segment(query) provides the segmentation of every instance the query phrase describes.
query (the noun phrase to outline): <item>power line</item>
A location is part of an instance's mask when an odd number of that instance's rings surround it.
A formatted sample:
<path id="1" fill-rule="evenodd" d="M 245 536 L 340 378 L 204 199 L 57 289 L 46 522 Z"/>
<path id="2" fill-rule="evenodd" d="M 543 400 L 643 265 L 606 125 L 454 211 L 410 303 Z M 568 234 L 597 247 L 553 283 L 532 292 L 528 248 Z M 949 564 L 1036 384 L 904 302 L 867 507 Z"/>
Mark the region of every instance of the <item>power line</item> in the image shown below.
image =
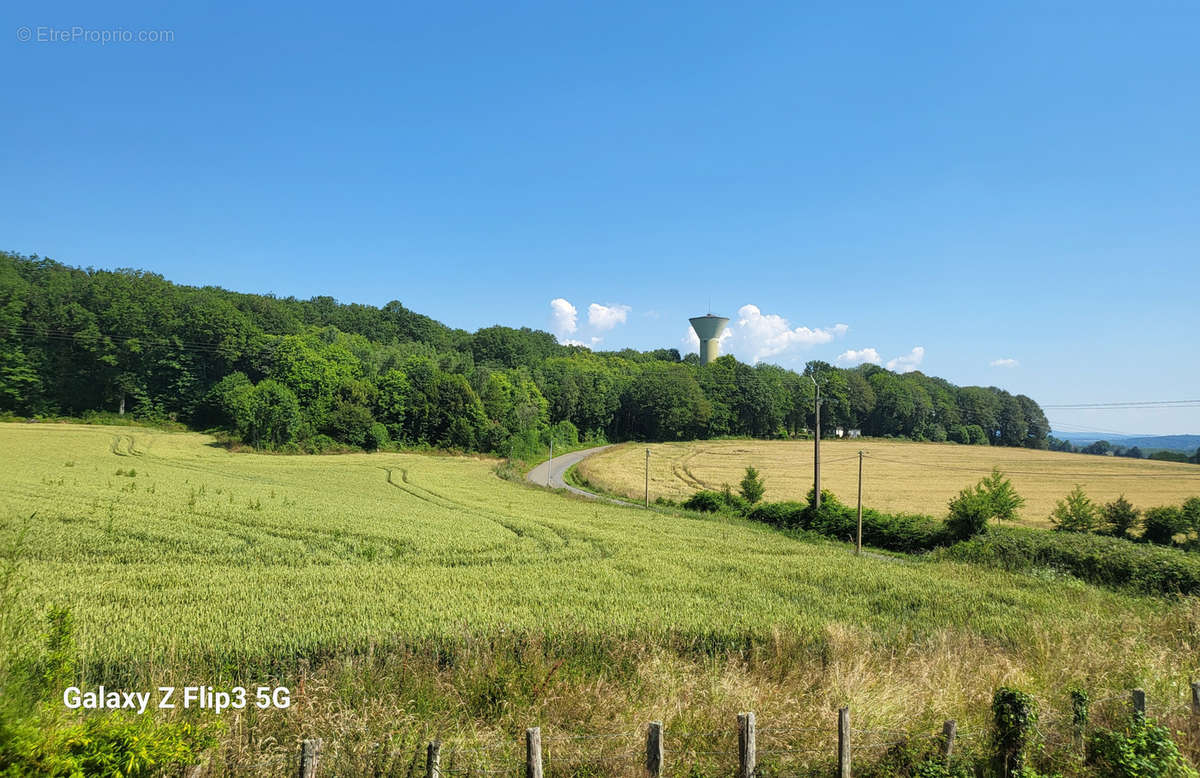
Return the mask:
<path id="1" fill-rule="evenodd" d="M 1079 410 L 1100 409 L 1154 408 L 1161 407 L 1167 408 L 1180 407 L 1200 407 L 1200 399 L 1191 399 L 1189 400 L 1142 401 L 1133 401 L 1097 403 L 1050 404 L 1040 406 L 1044 409 L 1062 410 L 1073 409 Z"/>
<path id="2" fill-rule="evenodd" d="M 40 338 L 62 342 L 94 341 L 104 339 L 117 343 L 125 343 L 135 341 L 150 346 L 164 346 L 186 350 L 213 353 L 224 351 L 230 347 L 220 343 L 189 341 L 166 338 L 115 335 L 97 331 L 92 332 L 57 329 L 42 329 L 24 325 L 14 325 L 7 328 L 12 334 L 28 338 Z"/>

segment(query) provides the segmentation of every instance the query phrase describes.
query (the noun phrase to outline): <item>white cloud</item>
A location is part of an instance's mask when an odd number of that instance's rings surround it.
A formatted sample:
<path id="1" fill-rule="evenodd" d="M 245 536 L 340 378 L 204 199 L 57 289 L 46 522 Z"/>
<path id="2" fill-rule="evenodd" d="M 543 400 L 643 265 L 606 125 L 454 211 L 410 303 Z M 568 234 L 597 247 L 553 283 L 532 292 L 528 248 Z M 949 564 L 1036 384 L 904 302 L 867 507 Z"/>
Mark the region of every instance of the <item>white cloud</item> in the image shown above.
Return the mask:
<path id="1" fill-rule="evenodd" d="M 631 310 L 631 306 L 620 304 L 612 304 L 607 306 L 591 303 L 588 309 L 588 324 L 599 331 L 606 331 L 626 322 L 627 316 Z"/>
<path id="2" fill-rule="evenodd" d="M 587 347 L 588 344 L 578 340 L 574 339 L 566 339 L 564 340 L 560 339 L 561 345 L 574 346 Z"/>
<path id="3" fill-rule="evenodd" d="M 836 357 L 836 362 L 839 366 L 850 367 L 866 363 L 880 365 L 882 361 L 880 356 L 875 348 L 868 347 L 863 349 L 855 350 L 851 349 L 844 352 Z"/>
<path id="4" fill-rule="evenodd" d="M 803 326 L 793 328 L 788 320 L 777 314 L 763 314 L 759 308 L 751 303 L 738 309 L 738 333 L 735 343 L 736 350 L 749 354 L 751 363 L 756 363 L 764 358 L 776 355 L 795 347 L 808 347 L 828 343 L 848 332 L 848 325 L 838 323 L 832 327 L 812 329 Z"/>
<path id="5" fill-rule="evenodd" d="M 594 336 L 590 338 L 592 345 L 596 345 L 600 344 L 603 340 L 603 338 L 599 336 Z"/>
<path id="6" fill-rule="evenodd" d="M 915 346 L 909 354 L 889 360 L 886 365 L 887 369 L 903 373 L 914 371 L 921 364 L 926 350 L 921 346 Z"/>
<path id="7" fill-rule="evenodd" d="M 562 344 L 575 345 L 567 340 L 567 336 L 577 331 L 577 309 L 569 302 L 562 298 L 556 298 L 550 301 L 551 312 L 552 330 Z"/>
<path id="8" fill-rule="evenodd" d="M 1011 358 L 999 358 L 992 361 L 988 364 L 992 367 L 1014 368 L 1020 365 L 1017 359 Z"/>

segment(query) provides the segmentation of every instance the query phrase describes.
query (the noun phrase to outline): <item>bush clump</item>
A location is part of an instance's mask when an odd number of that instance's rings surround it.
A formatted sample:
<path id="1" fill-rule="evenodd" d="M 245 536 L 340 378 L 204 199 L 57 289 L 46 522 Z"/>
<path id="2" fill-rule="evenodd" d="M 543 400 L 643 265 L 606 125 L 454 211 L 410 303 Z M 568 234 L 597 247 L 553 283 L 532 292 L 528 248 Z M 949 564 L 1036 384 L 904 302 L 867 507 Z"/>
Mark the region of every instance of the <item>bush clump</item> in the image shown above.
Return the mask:
<path id="1" fill-rule="evenodd" d="M 1136 712 L 1125 727 L 1119 730 L 1103 730 L 1094 734 L 1088 741 L 1087 756 L 1089 765 L 1095 768 L 1098 774 L 1115 778 L 1196 778 L 1197 772 L 1189 766 L 1166 728 L 1146 720 L 1142 714 Z"/>
<path id="2" fill-rule="evenodd" d="M 709 513 L 724 513 L 742 516 L 746 516 L 750 511 L 750 504 L 743 496 L 733 493 L 728 487 L 721 491 L 703 490 L 695 493 L 682 504 L 683 509 Z"/>
<path id="3" fill-rule="evenodd" d="M 1064 572 L 1089 582 L 1112 587 L 1126 587 L 1153 594 L 1200 594 L 1200 558 L 1181 550 L 1136 543 L 1118 538 L 1078 532 L 1050 532 L 1032 529 L 1003 528 L 952 546 L 939 552 L 947 558 L 1015 570 L 1048 568 Z"/>

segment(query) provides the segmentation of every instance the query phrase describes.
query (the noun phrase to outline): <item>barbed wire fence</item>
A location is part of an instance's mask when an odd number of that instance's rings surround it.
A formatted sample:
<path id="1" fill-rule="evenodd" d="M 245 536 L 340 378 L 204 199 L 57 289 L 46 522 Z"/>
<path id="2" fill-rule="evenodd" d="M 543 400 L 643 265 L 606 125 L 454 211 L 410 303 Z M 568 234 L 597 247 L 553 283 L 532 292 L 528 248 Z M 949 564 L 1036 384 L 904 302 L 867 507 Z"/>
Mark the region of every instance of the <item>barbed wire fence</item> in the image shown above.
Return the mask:
<path id="1" fill-rule="evenodd" d="M 850 708 L 841 708 L 827 720 L 810 719 L 812 726 L 759 726 L 755 712 L 738 713 L 736 726 L 725 730 L 698 731 L 653 721 L 635 729 L 582 733 L 527 728 L 522 740 L 487 744 L 429 741 L 409 759 L 394 760 L 392 770 L 376 773 L 407 778 L 485 778 L 496 776 L 543 778 L 547 775 L 627 776 L 702 775 L 735 775 L 739 778 L 768 778 L 819 773 L 851 778 L 854 763 L 867 767 L 884 764 L 890 759 L 917 758 L 942 762 L 948 769 L 958 762 L 989 758 L 994 747 L 992 728 L 984 725 L 961 729 L 955 720 L 945 720 L 940 731 L 852 726 Z M 1168 728 L 1183 751 L 1200 760 L 1200 682 L 1190 683 L 1190 700 L 1149 700 L 1141 688 L 1092 700 L 1080 692 L 1072 693 L 1068 709 L 1047 708 L 1037 716 L 1031 731 L 1038 748 L 1053 759 L 1082 760 L 1087 736 L 1101 728 L 1119 726 L 1139 714 Z M 302 778 L 320 778 L 321 739 L 304 739 L 300 745 L 298 776 Z M 203 775 L 196 769 L 188 777 Z"/>

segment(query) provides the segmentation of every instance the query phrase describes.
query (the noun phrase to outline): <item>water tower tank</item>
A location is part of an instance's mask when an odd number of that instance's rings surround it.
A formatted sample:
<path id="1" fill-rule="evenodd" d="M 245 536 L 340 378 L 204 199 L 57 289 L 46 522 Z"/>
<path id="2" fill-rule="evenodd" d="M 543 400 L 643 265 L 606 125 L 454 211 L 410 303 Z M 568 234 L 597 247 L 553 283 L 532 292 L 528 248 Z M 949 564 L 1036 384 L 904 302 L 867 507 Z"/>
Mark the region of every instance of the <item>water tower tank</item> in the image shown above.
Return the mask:
<path id="1" fill-rule="evenodd" d="M 715 316 L 710 313 L 703 316 L 694 317 L 689 320 L 700 341 L 699 353 L 701 365 L 705 365 L 717 358 L 718 354 L 720 336 L 730 319 L 723 317 Z"/>

